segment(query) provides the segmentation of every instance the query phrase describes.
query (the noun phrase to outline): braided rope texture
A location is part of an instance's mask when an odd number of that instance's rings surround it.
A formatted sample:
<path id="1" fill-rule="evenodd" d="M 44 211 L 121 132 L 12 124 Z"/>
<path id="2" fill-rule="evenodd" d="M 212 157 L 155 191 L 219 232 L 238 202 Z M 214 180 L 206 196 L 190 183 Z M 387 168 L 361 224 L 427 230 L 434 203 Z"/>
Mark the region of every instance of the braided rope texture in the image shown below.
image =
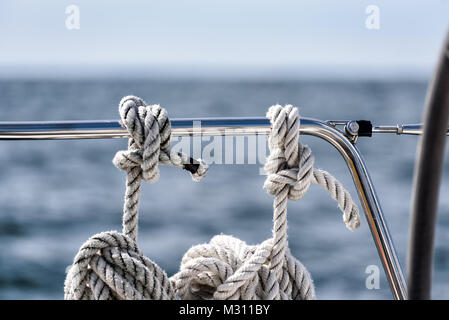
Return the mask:
<path id="1" fill-rule="evenodd" d="M 287 199 L 298 200 L 305 194 L 312 182 L 322 185 L 338 203 L 339 208 L 343 211 L 343 218 L 348 228 L 352 230 L 360 225 L 357 207 L 338 181 L 327 172 L 313 168 L 314 159 L 309 148 L 298 143 L 299 131 L 299 119 L 298 110 L 289 105 L 285 107 L 277 105 L 270 108 L 266 116 L 271 120 L 272 128 L 269 138 L 270 153 L 265 168 L 268 174 L 264 187 L 275 197 L 273 205 L 273 236 L 258 245 L 252 246 L 231 236 L 219 235 L 212 238 L 210 242 L 191 247 L 182 259 L 180 271 L 170 278 L 159 266 L 141 253 L 137 245 L 138 204 L 141 180 L 154 182 L 159 178 L 158 163 L 169 164 L 188 170 L 195 181 L 199 181 L 207 173 L 207 167 L 202 160 L 194 160 L 183 154 L 169 151 L 170 139 L 170 124 L 166 111 L 157 105 L 147 106 L 140 98 L 129 96 L 122 99 L 119 108 L 123 126 L 127 128 L 131 137 L 126 151 L 118 151 L 112 163 L 127 172 L 122 234 L 115 231 L 104 232 L 93 236 L 82 245 L 68 272 L 65 283 L 65 299 L 153 299 L 203 299 L 284 300 L 288 299 L 303 300 L 316 298 L 312 279 L 306 268 L 290 254 L 287 239 Z"/>
<path id="2" fill-rule="evenodd" d="M 142 179 L 151 183 L 157 181 L 159 177 L 158 163 L 176 166 L 190 171 L 193 180 L 198 181 L 204 177 L 208 168 L 202 160 L 193 160 L 186 155 L 178 152 L 173 152 L 168 149 L 170 144 L 171 128 L 167 112 L 158 105 L 147 106 L 143 100 L 134 96 L 127 96 L 120 101 L 119 108 L 122 124 L 128 131 L 130 135 L 127 151 L 118 151 L 113 160 L 114 165 L 127 173 L 125 197 L 123 212 L 123 230 L 121 234 L 115 231 L 104 232 L 93 236 L 83 244 L 75 258 L 73 263 L 67 274 L 65 285 L 65 299 L 99 299 L 103 300 L 114 299 L 175 299 L 173 286 L 165 272 L 154 262 L 143 256 L 136 243 L 137 235 L 140 188 Z"/>
<path id="3" fill-rule="evenodd" d="M 318 184 L 328 191 L 332 198 L 337 201 L 338 206 L 343 213 L 343 220 L 348 228 L 352 231 L 356 229 L 360 226 L 360 217 L 358 208 L 351 197 L 350 193 L 344 189 L 343 185 L 329 173 L 323 170 L 314 168 L 314 158 L 309 147 L 298 142 L 300 122 L 298 113 L 298 109 L 290 105 L 283 107 L 278 104 L 269 108 L 267 116 L 270 120 L 272 127 L 271 132 L 268 138 L 269 144 L 270 154 L 265 165 L 265 169 L 268 175 L 264 185 L 268 192 L 276 196 L 275 203 L 275 212 L 278 206 L 283 206 L 287 199 L 298 200 L 302 198 L 308 190 L 312 182 Z"/>

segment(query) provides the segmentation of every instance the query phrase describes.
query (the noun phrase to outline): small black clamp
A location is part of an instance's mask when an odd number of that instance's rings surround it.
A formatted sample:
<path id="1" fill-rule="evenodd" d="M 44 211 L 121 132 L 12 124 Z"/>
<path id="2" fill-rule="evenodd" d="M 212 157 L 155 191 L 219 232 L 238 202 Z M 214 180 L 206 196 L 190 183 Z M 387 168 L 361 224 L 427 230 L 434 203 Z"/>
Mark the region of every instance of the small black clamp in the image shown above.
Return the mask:
<path id="1" fill-rule="evenodd" d="M 371 121 L 367 120 L 360 120 L 356 121 L 359 126 L 358 132 L 358 136 L 372 137 L 372 129 L 373 127 Z"/>

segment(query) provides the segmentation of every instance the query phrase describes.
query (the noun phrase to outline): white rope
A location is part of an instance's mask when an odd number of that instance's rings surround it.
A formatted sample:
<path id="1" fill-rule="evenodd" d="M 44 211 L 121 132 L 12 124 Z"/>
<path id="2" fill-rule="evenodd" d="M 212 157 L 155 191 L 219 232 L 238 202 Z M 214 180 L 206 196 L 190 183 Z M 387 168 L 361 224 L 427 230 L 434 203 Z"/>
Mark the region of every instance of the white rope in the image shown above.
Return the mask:
<path id="1" fill-rule="evenodd" d="M 357 228 L 360 223 L 357 206 L 353 202 L 349 194 L 334 177 L 325 171 L 313 169 L 314 159 L 308 147 L 299 144 L 299 118 L 297 108 L 276 106 L 271 107 L 266 115 L 271 119 L 272 128 L 269 138 L 270 153 L 265 168 L 268 174 L 264 187 L 274 196 L 273 236 L 258 245 L 252 246 L 231 236 L 217 235 L 208 243 L 195 246 L 188 250 L 182 260 L 179 272 L 170 278 L 158 265 L 142 255 L 136 243 L 139 193 L 141 178 L 152 183 L 159 177 L 158 163 L 171 164 L 190 171 L 194 180 L 199 181 L 207 171 L 207 167 L 201 160 L 195 161 L 183 154 L 169 152 L 170 124 L 165 110 L 157 106 L 146 106 L 140 98 L 130 96 L 122 99 L 119 109 L 123 124 L 131 134 L 128 150 L 118 152 L 113 161 L 116 166 L 128 172 L 123 219 L 123 234 L 113 231 L 100 233 L 92 237 L 82 246 L 69 270 L 65 283 L 65 299 L 174 299 L 178 296 L 182 299 L 262 299 L 266 300 L 283 299 L 315 299 L 315 291 L 311 277 L 305 267 L 291 255 L 287 241 L 287 199 L 301 199 L 313 181 L 327 189 L 343 212 L 344 221 L 351 230 Z"/>
<path id="2" fill-rule="evenodd" d="M 269 141 L 270 154 L 265 165 L 265 169 L 268 174 L 264 186 L 270 194 L 277 195 L 283 192 L 286 193 L 285 197 L 292 200 L 298 200 L 302 198 L 310 187 L 311 182 L 318 184 L 328 191 L 334 200 L 336 200 L 340 209 L 343 213 L 343 219 L 348 229 L 354 230 L 360 226 L 360 218 L 358 208 L 352 199 L 349 192 L 343 188 L 342 184 L 326 171 L 313 168 L 314 162 L 314 158 L 309 147 L 298 142 L 300 122 L 298 113 L 298 109 L 290 105 L 283 107 L 279 105 L 275 105 L 270 108 L 267 115 L 272 125 Z"/>
<path id="3" fill-rule="evenodd" d="M 256 246 L 248 246 L 242 241 L 233 237 L 221 235 L 213 238 L 210 243 L 193 247 L 186 253 L 181 263 L 180 272 L 173 277 L 178 295 L 183 299 L 295 299 L 315 299 L 315 292 L 312 280 L 306 268 L 290 254 L 287 241 L 287 199 L 298 200 L 305 194 L 312 182 L 318 183 L 325 188 L 338 203 L 348 228 L 352 230 L 361 225 L 357 207 L 352 200 L 350 195 L 334 177 L 325 171 L 313 169 L 314 159 L 309 148 L 298 143 L 300 122 L 297 109 L 289 105 L 284 108 L 278 105 L 270 108 L 266 116 L 271 120 L 272 128 L 269 138 L 270 153 L 265 168 L 268 174 L 264 186 L 270 194 L 274 195 L 273 237 Z"/>
<path id="4" fill-rule="evenodd" d="M 122 124 L 128 131 L 131 137 L 128 144 L 128 150 L 118 152 L 112 162 L 119 168 L 127 172 L 125 199 L 123 211 L 123 232 L 119 233 L 115 231 L 104 232 L 93 236 L 81 246 L 67 275 L 65 283 L 65 299 L 175 299 L 174 289 L 165 272 L 153 262 L 142 255 L 136 243 L 138 220 L 138 208 L 141 179 L 154 183 L 159 177 L 158 163 L 177 166 L 190 171 L 193 179 L 198 182 L 207 173 L 207 167 L 202 160 L 196 161 L 181 153 L 169 151 L 171 129 L 166 110 L 157 105 L 146 106 L 145 101 L 131 95 L 122 99 L 119 106 Z"/>

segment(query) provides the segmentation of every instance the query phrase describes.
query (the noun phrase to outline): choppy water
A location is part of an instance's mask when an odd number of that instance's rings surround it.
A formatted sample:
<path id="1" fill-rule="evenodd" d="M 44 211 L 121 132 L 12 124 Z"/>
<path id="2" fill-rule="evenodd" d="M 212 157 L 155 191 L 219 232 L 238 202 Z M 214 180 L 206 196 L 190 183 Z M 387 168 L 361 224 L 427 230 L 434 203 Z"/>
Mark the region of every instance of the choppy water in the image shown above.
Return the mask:
<path id="1" fill-rule="evenodd" d="M 66 268 L 71 262 L 80 245 L 94 233 L 112 229 L 120 230 L 125 175 L 112 165 L 111 160 L 117 150 L 126 148 L 126 140 L 112 140 L 0 142 L 0 299 L 62 299 Z M 118 119 L 117 104 L 122 96 L 132 94 L 140 96 L 150 103 L 159 103 L 167 109 L 172 117 L 263 116 L 270 105 L 290 103 L 299 106 L 301 115 L 323 119 L 370 119 L 376 124 L 414 123 L 420 122 L 426 87 L 426 82 L 325 82 L 315 81 L 281 82 L 121 81 L 13 81 L 1 80 L 0 85 L 0 121 Z M 207 241 L 217 233 L 231 234 L 253 244 L 270 237 L 272 197 L 262 189 L 264 178 L 259 172 L 260 165 L 242 165 L 212 165 L 206 179 L 200 183 L 193 183 L 187 174 L 174 168 L 162 167 L 160 180 L 156 184 L 143 186 L 141 206 L 139 243 L 144 253 L 172 274 L 176 271 L 183 253 L 192 245 Z M 307 266 L 315 281 L 318 299 L 389 299 L 391 295 L 382 268 L 379 291 L 365 288 L 366 266 L 373 265 L 381 266 L 365 220 L 359 230 L 350 233 L 345 227 L 335 203 L 317 186 L 313 186 L 302 200 L 289 204 L 289 240 L 292 253 Z M 404 265 L 408 232 L 411 185 L 417 138 L 412 136 L 379 135 L 372 138 L 360 138 L 358 145 L 367 162 L 401 259 Z M 449 162 L 446 160 L 440 203 L 440 212 L 436 243 L 436 271 L 434 277 L 434 298 L 449 298 L 449 199 L 446 195 L 449 184 Z M 357 197 L 346 166 L 339 154 L 324 142 L 312 137 L 301 137 L 303 141 L 311 146 L 316 158 L 316 165 L 331 172 Z"/>

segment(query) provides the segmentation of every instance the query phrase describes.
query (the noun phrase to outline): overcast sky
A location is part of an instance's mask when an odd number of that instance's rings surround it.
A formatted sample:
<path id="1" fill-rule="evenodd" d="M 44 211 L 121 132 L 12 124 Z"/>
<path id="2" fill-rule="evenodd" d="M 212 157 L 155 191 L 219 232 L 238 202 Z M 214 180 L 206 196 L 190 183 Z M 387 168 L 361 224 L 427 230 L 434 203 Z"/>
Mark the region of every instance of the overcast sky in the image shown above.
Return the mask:
<path id="1" fill-rule="evenodd" d="M 336 0 L 289 1 L 285 0 L 227 1 L 196 0 L 176 1 L 146 1 L 42 0 L 36 1 L 0 0 L 0 76 L 7 76 L 12 73 L 25 75 L 29 74 L 100 75 L 110 72 L 137 72 L 148 75 L 219 75 L 271 74 L 298 77 L 325 75 L 349 76 L 367 74 L 386 76 L 428 75 L 434 66 L 444 35 L 449 24 L 449 0 L 392 0 L 380 1 Z M 80 12 L 80 30 L 68 30 L 66 26 L 66 6 L 76 4 Z M 366 29 L 365 22 L 368 16 L 365 10 L 370 5 L 379 6 L 380 28 L 376 30 Z"/>

